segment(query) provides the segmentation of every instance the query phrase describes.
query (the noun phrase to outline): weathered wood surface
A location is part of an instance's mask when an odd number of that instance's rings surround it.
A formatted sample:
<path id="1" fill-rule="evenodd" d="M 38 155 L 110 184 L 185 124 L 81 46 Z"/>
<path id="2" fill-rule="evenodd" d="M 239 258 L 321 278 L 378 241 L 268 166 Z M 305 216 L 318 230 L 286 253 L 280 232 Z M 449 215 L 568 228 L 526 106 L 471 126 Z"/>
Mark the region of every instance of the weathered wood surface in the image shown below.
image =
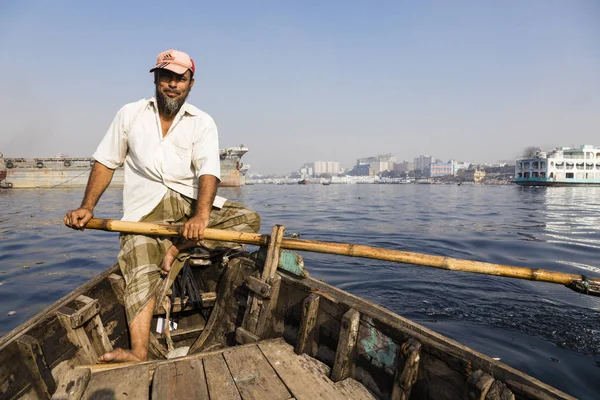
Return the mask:
<path id="1" fill-rule="evenodd" d="M 301 319 L 301 302 L 310 294 L 321 295 L 319 316 L 324 315 L 317 338 L 319 347 L 317 358 L 330 363 L 328 354 L 335 353 L 335 331 L 329 328 L 334 327 L 348 308 L 354 308 L 362 315 L 356 349 L 360 353 L 355 370 L 357 374 L 356 378 L 378 397 L 390 397 L 393 384 L 397 347 L 412 337 L 422 344 L 421 355 L 422 377 L 421 372 L 413 388 L 416 397 L 443 399 L 464 397 L 467 392 L 466 383 L 466 376 L 475 370 L 492 371 L 495 379 L 505 382 L 516 397 L 572 399 L 574 398 L 517 370 L 391 312 L 382 307 L 311 278 L 299 279 L 282 273 L 281 301 L 277 311 L 280 318 L 285 318 L 285 338 L 298 345 L 297 338 L 288 334 L 294 331 L 294 327 L 287 324 L 294 324 Z M 380 343 L 382 347 L 370 345 Z"/>
<path id="2" fill-rule="evenodd" d="M 284 232 L 284 227 L 280 225 L 275 225 L 272 230 L 267 250 L 266 258 L 261 275 L 260 280 L 266 284 L 276 275 L 279 258 L 280 245 Z M 251 333 L 256 334 L 259 329 L 259 322 L 260 316 L 263 312 L 265 299 L 261 294 L 256 294 L 251 291 L 248 296 L 247 306 L 245 312 L 242 324 L 242 328 Z M 277 299 L 271 302 L 266 301 L 269 308 Z M 266 313 L 269 314 L 271 310 L 267 310 Z M 267 318 L 265 313 L 263 319 Z"/>
<path id="3" fill-rule="evenodd" d="M 272 287 L 265 282 L 257 278 L 250 276 L 246 281 L 246 285 L 250 291 L 266 299 L 270 298 L 272 293 Z"/>
<path id="4" fill-rule="evenodd" d="M 81 326 L 100 312 L 100 305 L 98 301 L 83 295 L 76 297 L 75 302 L 78 306 L 78 309 L 71 316 L 71 327 L 74 329 L 78 328 Z"/>
<path id="5" fill-rule="evenodd" d="M 259 315 L 258 322 L 256 329 L 255 334 L 262 339 L 280 336 L 283 331 L 283 324 L 277 319 L 275 311 L 278 304 L 281 281 L 281 277 L 277 274 L 267 279 L 267 283 L 271 288 L 271 294 L 269 298 L 263 300 Z"/>
<path id="6" fill-rule="evenodd" d="M 152 386 L 152 400 L 181 399 L 209 399 L 208 389 L 205 377 L 202 360 L 186 360 L 184 361 L 177 361 L 159 366 L 155 371 Z"/>
<path id="7" fill-rule="evenodd" d="M 395 373 L 394 380 L 394 384 L 392 392 L 392 400 L 409 400 L 411 390 L 417 379 L 420 362 L 420 356 L 421 344 L 417 341 L 413 339 L 409 339 L 406 343 L 402 345 L 401 352 L 402 357 L 398 357 L 397 367 Z"/>
<path id="8" fill-rule="evenodd" d="M 150 393 L 148 365 L 136 365 L 131 367 L 114 370 L 106 371 L 101 374 L 92 374 L 89 382 L 82 397 L 82 400 L 113 399 L 138 399 L 140 400 L 149 399 Z"/>
<path id="9" fill-rule="evenodd" d="M 235 329 L 240 325 L 239 316 L 243 311 L 242 300 L 246 298 L 248 291 L 245 287 L 244 283 L 249 276 L 257 276 L 258 272 L 252 260 L 241 257 L 235 259 L 230 262 L 219 283 L 215 305 L 207 322 L 204 330 L 191 347 L 189 352 L 194 353 L 208 350 L 216 346 L 233 345 L 235 340 Z"/>
<path id="10" fill-rule="evenodd" d="M 495 379 L 490 375 L 480 370 L 477 370 L 471 374 L 467 380 L 467 384 L 469 388 L 467 396 L 468 400 L 484 400 Z"/>
<path id="11" fill-rule="evenodd" d="M 331 379 L 335 382 L 348 378 L 351 372 L 350 369 L 354 359 L 351 355 L 354 351 L 358 334 L 358 330 L 360 321 L 360 313 L 353 309 L 351 309 L 343 315 L 342 321 L 336 353 L 335 360 L 331 376 Z"/>
<path id="12" fill-rule="evenodd" d="M 56 312 L 56 316 L 62 325 L 66 332 L 66 336 L 71 343 L 79 349 L 79 353 L 78 358 L 83 362 L 92 363 L 96 362 L 99 356 L 96 351 L 83 327 L 72 328 L 72 318 L 76 311 L 66 306 L 59 308 Z"/>
<path id="13" fill-rule="evenodd" d="M 149 360 L 151 361 L 139 362 L 133 362 L 113 363 L 99 364 L 81 365 L 76 368 L 86 368 L 90 370 L 92 374 L 100 374 L 106 371 L 118 370 L 136 366 L 146 366 L 151 375 L 157 367 L 161 365 L 173 362 L 173 360 Z M 215 355 L 223 354 L 223 352 L 233 350 L 231 348 L 217 350 L 191 354 L 178 358 L 177 361 L 180 361 L 194 359 L 203 359 L 203 358 Z M 257 346 L 253 342 L 252 344 L 236 346 L 235 349 L 239 349 Z M 263 343 L 276 342 L 283 340 L 279 338 L 277 339 L 269 339 L 261 342 Z"/>
<path id="14" fill-rule="evenodd" d="M 235 335 L 236 342 L 240 344 L 245 344 L 258 342 L 260 339 L 258 336 L 240 327 L 239 326 L 236 330 Z"/>
<path id="15" fill-rule="evenodd" d="M 60 380 L 56 391 L 52 397 L 52 400 L 80 400 L 84 394 L 91 377 L 90 369 L 70 369 Z"/>
<path id="16" fill-rule="evenodd" d="M 302 303 L 302 313 L 295 350 L 297 354 L 307 353 L 311 356 L 314 356 L 314 346 L 311 346 L 315 339 L 314 334 L 319 308 L 320 296 L 314 293 L 310 293 Z"/>
<path id="17" fill-rule="evenodd" d="M 32 383 L 36 389 L 37 392 L 41 394 L 43 398 L 49 398 L 56 389 L 56 384 L 37 340 L 28 335 L 22 335 L 16 340 L 21 353 L 24 363 L 30 371 L 32 379 Z"/>
<path id="18" fill-rule="evenodd" d="M 487 394 L 484 400 L 515 400 L 515 396 L 505 384 L 499 381 L 494 381 Z"/>
<path id="19" fill-rule="evenodd" d="M 359 382 L 352 378 L 347 378 L 343 380 L 335 383 L 336 390 L 342 394 L 343 398 L 347 399 L 360 400 L 376 400 L 376 398 Z"/>
<path id="20" fill-rule="evenodd" d="M 222 354 L 217 354 L 203 358 L 203 360 L 210 399 L 213 400 L 241 400 L 241 397 L 224 358 Z"/>
<path id="21" fill-rule="evenodd" d="M 291 396 L 285 385 L 281 381 L 275 371 L 257 347 L 253 346 L 244 348 L 227 350 L 223 354 L 235 383 L 243 399 L 257 399 L 288 400 Z"/>
<path id="22" fill-rule="evenodd" d="M 270 343 L 258 345 L 264 355 L 294 397 L 299 400 L 314 400 L 318 399 L 329 400 L 343 400 L 344 398 L 333 382 L 322 375 L 318 368 L 312 363 L 294 353 L 292 346 L 285 343 Z"/>
<path id="23" fill-rule="evenodd" d="M 89 320 L 86 324 L 84 328 L 88 336 L 96 354 L 101 355 L 105 353 L 113 350 L 113 348 L 106 332 L 106 330 L 99 314 L 97 314 Z"/>

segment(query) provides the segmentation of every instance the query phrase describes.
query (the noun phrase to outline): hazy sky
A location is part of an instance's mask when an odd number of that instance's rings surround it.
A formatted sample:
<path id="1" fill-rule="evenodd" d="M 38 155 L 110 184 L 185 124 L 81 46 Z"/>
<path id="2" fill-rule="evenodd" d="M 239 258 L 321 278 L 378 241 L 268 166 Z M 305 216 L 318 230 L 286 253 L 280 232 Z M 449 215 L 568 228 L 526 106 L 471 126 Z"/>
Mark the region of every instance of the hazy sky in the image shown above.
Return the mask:
<path id="1" fill-rule="evenodd" d="M 52 156 L 63 153 L 73 156 L 91 156 L 116 112 L 123 104 L 153 95 L 152 76 L 149 72 L 159 52 L 171 48 L 187 51 L 197 64 L 196 84 L 188 101 L 214 116 L 219 128 L 221 147 L 245 144 L 251 150 L 243 159 L 253 173 L 289 172 L 312 160 L 334 160 L 351 167 L 357 158 L 392 152 L 401 160 L 427 154 L 445 160 L 452 158 L 476 162 L 489 162 L 517 157 L 526 146 L 600 145 L 600 0 L 429 1 L 189 1 L 0 1 L 0 73 L 3 93 L 0 97 L 0 151 L 7 156 Z"/>

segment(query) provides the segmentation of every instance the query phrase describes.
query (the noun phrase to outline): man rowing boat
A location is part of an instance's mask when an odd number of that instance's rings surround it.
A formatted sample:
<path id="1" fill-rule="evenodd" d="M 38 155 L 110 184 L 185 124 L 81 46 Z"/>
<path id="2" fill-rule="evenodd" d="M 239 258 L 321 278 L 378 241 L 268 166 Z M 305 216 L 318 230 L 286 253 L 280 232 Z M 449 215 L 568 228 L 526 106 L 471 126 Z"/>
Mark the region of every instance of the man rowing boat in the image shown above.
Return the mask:
<path id="1" fill-rule="evenodd" d="M 188 54 L 174 49 L 159 53 L 155 66 L 149 71 L 154 73 L 155 97 L 125 105 L 117 114 L 93 156 L 95 160 L 81 206 L 66 213 L 64 223 L 71 228 L 81 230 L 92 217 L 95 206 L 110 182 L 116 168 L 124 164 L 123 220 L 162 223 L 184 223 L 182 236 L 187 240 L 179 243 L 166 238 L 127 234 L 120 237 L 121 250 L 118 256 L 118 262 L 126 284 L 124 299 L 130 334 L 131 350 L 116 349 L 101 356 L 100 362 L 142 361 L 147 359 L 150 325 L 156 301 L 156 291 L 180 251 L 195 245 L 203 238 L 206 227 L 256 233 L 260 227 L 260 218 L 257 213 L 216 195 L 220 174 L 218 134 L 214 121 L 208 114 L 185 102 L 194 84 L 195 64 Z"/>

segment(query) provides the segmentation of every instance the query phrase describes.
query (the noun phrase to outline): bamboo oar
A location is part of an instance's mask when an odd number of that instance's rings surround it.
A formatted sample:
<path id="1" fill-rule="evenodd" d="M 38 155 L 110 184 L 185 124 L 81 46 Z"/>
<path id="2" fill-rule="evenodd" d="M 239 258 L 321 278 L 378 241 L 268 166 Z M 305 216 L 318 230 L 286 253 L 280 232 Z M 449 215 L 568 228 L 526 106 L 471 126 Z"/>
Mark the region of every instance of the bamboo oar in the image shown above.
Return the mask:
<path id="1" fill-rule="evenodd" d="M 282 239 L 281 248 L 293 250 L 306 251 L 391 261 L 456 271 L 468 272 L 561 284 L 565 285 L 578 292 L 600 296 L 600 278 L 592 278 L 582 275 L 539 269 L 503 265 L 402 251 L 361 245 L 294 239 Z M 87 223 L 86 228 L 127 233 L 163 236 L 179 236 L 183 225 L 160 225 L 151 223 L 133 222 L 93 218 Z M 269 235 L 238 232 L 206 228 L 204 235 L 205 239 L 264 246 L 268 244 Z"/>

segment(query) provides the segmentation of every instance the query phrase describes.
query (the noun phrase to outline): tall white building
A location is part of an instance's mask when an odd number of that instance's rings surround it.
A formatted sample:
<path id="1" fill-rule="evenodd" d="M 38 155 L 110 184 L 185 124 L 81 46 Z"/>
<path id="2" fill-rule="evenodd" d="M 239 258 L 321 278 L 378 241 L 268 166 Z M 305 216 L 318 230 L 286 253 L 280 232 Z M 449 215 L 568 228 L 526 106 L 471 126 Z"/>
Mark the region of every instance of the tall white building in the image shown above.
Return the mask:
<path id="1" fill-rule="evenodd" d="M 337 175 L 340 170 L 340 163 L 336 161 L 314 161 L 314 175 L 328 174 L 333 175 Z"/>

